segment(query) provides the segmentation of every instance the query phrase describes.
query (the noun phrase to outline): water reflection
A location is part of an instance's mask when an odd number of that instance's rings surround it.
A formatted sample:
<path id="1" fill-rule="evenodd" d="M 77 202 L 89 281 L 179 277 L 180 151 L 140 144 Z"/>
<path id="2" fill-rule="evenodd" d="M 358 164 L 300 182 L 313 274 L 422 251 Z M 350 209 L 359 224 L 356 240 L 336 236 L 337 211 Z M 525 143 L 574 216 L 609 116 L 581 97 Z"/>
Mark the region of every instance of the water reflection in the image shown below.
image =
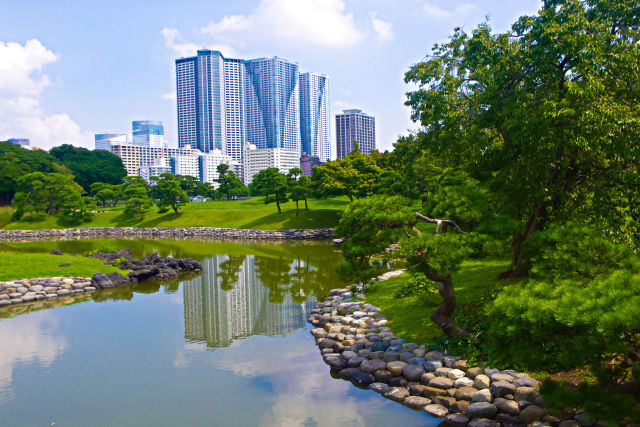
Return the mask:
<path id="1" fill-rule="evenodd" d="M 15 368 L 21 364 L 25 365 L 37 363 L 42 367 L 49 367 L 59 355 L 65 351 L 67 344 L 65 338 L 57 334 L 58 324 L 57 318 L 50 312 L 42 312 L 24 319 L 7 319 L 0 322 L 0 343 L 4 343 L 0 352 L 0 405 L 13 399 L 14 394 L 12 387 L 13 373 Z"/>
<path id="2" fill-rule="evenodd" d="M 192 342 L 204 342 L 211 348 L 227 347 L 236 339 L 256 335 L 286 335 L 305 326 L 305 319 L 315 302 L 315 298 L 305 296 L 302 300 L 291 294 L 290 283 L 291 274 L 301 268 L 301 260 L 286 260 L 282 257 L 273 259 L 251 255 L 241 256 L 227 256 L 219 255 L 204 260 L 204 270 L 201 276 L 183 283 L 185 338 Z M 304 291 L 300 287 L 297 297 Z"/>

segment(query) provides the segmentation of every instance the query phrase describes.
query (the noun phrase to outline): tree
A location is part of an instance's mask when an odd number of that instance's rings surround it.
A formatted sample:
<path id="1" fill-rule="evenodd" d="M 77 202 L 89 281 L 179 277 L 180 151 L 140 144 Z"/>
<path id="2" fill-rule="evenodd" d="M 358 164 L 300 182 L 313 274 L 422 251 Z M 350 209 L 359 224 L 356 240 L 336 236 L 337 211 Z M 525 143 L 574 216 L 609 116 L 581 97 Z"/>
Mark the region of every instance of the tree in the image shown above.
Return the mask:
<path id="1" fill-rule="evenodd" d="M 343 158 L 335 161 L 330 161 L 318 166 L 314 167 L 314 172 L 311 179 L 313 190 L 316 196 L 323 197 L 343 195 L 349 197 L 351 202 L 355 198 L 362 198 L 374 194 L 379 177 L 382 171 L 376 164 L 375 159 L 361 153 L 356 149 Z"/>
<path id="2" fill-rule="evenodd" d="M 637 4 L 633 2 L 606 2 L 595 0 L 546 0 L 538 15 L 521 17 L 507 33 L 493 34 L 488 24 L 482 24 L 470 35 L 457 28 L 449 42 L 434 47 L 432 57 L 410 68 L 405 81 L 419 85 L 419 89 L 409 93 L 407 103 L 412 109 L 412 118 L 425 126 L 419 143 L 444 163 L 462 166 L 484 186 L 495 192 L 501 211 L 511 216 L 517 225 L 512 237 L 512 265 L 503 277 L 527 275 L 523 256 L 526 245 L 535 234 L 553 222 L 578 216 L 598 227 L 610 230 L 612 237 L 638 245 L 640 224 L 640 183 L 637 172 L 637 160 L 640 155 L 640 92 L 637 88 L 640 66 Z"/>
<path id="3" fill-rule="evenodd" d="M 125 215 L 134 217 L 139 220 L 143 219 L 145 214 L 153 204 L 149 196 L 147 188 L 143 185 L 139 183 L 131 183 L 125 187 L 124 196 L 126 203 L 124 211 Z"/>
<path id="4" fill-rule="evenodd" d="M 120 158 L 111 152 L 104 150 L 89 150 L 85 148 L 77 147 L 67 144 L 55 147 L 50 150 L 50 154 L 62 164 L 69 168 L 73 174 L 77 182 L 88 192 L 92 184 L 98 182 L 109 184 L 119 184 L 126 175 L 126 171 Z"/>
<path id="5" fill-rule="evenodd" d="M 179 208 L 189 202 L 188 194 L 181 187 L 179 181 L 175 179 L 175 175 L 167 172 L 161 174 L 160 177 L 154 177 L 154 181 L 157 181 L 156 188 L 159 198 L 158 208 L 160 211 L 166 210 L 170 206 L 176 215 L 178 214 Z"/>
<path id="6" fill-rule="evenodd" d="M 18 186 L 17 182 L 19 178 L 32 172 L 53 173 L 58 173 L 69 177 L 71 173 L 68 168 L 58 163 L 57 159 L 48 153 L 41 150 L 28 150 L 9 142 L 0 142 L 0 205 L 7 205 L 11 204 Z"/>
<path id="7" fill-rule="evenodd" d="M 200 196 L 204 197 L 207 196 L 208 190 L 208 186 L 204 184 L 197 178 L 192 176 L 186 175 L 175 175 L 175 179 L 178 181 L 182 189 L 186 192 L 189 197 L 195 197 Z"/>
<path id="8" fill-rule="evenodd" d="M 217 166 L 218 178 L 215 180 L 218 184 L 217 192 L 222 196 L 229 200 L 234 196 L 244 196 L 249 195 L 249 191 L 242 181 L 238 179 L 233 171 L 229 170 L 229 166 L 225 164 L 221 164 Z"/>
<path id="9" fill-rule="evenodd" d="M 279 213 L 281 213 L 280 203 L 288 202 L 287 192 L 288 188 L 286 176 L 280 172 L 278 168 L 271 167 L 264 169 L 254 176 L 252 182 L 254 188 L 257 193 L 265 196 L 265 204 L 275 202 Z"/>
<path id="10" fill-rule="evenodd" d="M 87 210 L 82 196 L 83 190 L 71 177 L 55 173 L 47 173 L 35 172 L 23 176 L 17 180 L 18 191 L 15 195 L 14 206 L 17 210 L 14 214 L 14 219 L 19 219 L 26 213 L 43 214 L 47 216 L 62 214 L 62 217 L 73 223 L 79 223 L 85 216 Z"/>
<path id="11" fill-rule="evenodd" d="M 308 211 L 308 207 L 307 198 L 310 191 L 310 178 L 304 175 L 302 169 L 298 168 L 293 168 L 289 170 L 288 178 L 289 182 L 289 192 L 290 198 L 296 202 L 296 216 L 299 216 L 299 201 L 304 199 L 305 205 L 305 210 Z"/>
<path id="12" fill-rule="evenodd" d="M 117 201 L 117 196 L 115 191 L 109 188 L 102 188 L 94 194 L 94 200 L 101 204 L 104 208 L 108 205 L 114 205 Z"/>

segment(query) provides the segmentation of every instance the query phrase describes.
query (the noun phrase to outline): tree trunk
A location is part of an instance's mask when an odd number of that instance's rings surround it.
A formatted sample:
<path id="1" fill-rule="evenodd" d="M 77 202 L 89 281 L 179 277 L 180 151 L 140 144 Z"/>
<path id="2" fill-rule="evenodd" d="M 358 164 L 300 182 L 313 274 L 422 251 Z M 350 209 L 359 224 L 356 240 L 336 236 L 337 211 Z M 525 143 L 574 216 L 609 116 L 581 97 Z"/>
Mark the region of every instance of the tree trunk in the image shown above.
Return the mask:
<path id="1" fill-rule="evenodd" d="M 275 195 L 275 199 L 277 206 L 278 212 L 280 215 L 281 211 L 280 205 L 279 201 L 278 194 L 276 191 Z"/>
<path id="2" fill-rule="evenodd" d="M 309 210 L 308 207 L 307 199 L 306 196 L 304 200 L 305 202 L 305 211 L 308 211 Z"/>
<path id="3" fill-rule="evenodd" d="M 442 303 L 434 313 L 430 316 L 431 320 L 437 324 L 441 328 L 443 332 L 449 336 L 465 336 L 473 338 L 472 334 L 459 327 L 451 318 L 455 310 L 457 304 L 455 296 L 453 282 L 450 274 L 445 275 L 441 274 L 424 272 L 425 276 L 431 280 L 439 283 L 439 292 L 442 298 Z"/>
<path id="4" fill-rule="evenodd" d="M 353 202 L 353 196 L 350 194 L 348 194 L 348 196 L 350 200 L 350 202 Z"/>
<path id="5" fill-rule="evenodd" d="M 296 216 L 298 216 L 299 212 L 299 200 L 296 199 Z"/>
<path id="6" fill-rule="evenodd" d="M 507 270 L 499 274 L 500 279 L 522 278 L 527 276 L 528 272 L 523 261 L 524 249 L 525 245 L 534 233 L 540 229 L 541 229 L 546 219 L 546 205 L 544 202 L 537 205 L 535 210 L 531 215 L 523 232 L 515 235 L 512 244 L 513 254 L 511 267 Z"/>

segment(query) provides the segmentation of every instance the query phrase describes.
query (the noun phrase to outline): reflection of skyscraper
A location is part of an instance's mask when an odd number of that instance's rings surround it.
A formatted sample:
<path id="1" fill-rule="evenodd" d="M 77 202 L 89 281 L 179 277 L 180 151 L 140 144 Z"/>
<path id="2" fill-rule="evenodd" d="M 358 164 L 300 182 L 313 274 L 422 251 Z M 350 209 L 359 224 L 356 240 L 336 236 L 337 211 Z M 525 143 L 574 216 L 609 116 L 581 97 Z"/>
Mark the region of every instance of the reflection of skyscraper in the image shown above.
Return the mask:
<path id="1" fill-rule="evenodd" d="M 263 285 L 257 277 L 253 256 L 246 256 L 239 269 L 237 279 L 234 283 L 233 289 L 226 291 L 221 288 L 222 276 L 226 273 L 221 266 L 229 258 L 225 256 L 215 256 L 204 261 L 204 275 L 183 283 L 185 330 L 185 338 L 189 340 L 204 341 L 212 348 L 228 346 L 236 339 L 258 334 L 269 335 L 285 335 L 303 327 L 306 315 L 313 307 L 314 302 L 312 298 L 303 304 L 294 304 L 289 294 L 281 304 L 269 304 L 269 289 Z"/>

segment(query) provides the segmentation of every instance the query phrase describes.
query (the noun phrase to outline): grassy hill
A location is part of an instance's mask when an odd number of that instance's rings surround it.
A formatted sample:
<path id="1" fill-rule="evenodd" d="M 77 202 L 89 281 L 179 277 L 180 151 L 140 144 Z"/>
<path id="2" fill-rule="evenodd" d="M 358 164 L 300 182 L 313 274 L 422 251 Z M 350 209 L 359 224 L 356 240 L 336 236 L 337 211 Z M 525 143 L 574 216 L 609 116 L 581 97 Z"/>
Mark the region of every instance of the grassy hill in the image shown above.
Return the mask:
<path id="1" fill-rule="evenodd" d="M 2 228 L 7 230 L 69 228 L 110 227 L 206 227 L 239 228 L 267 230 L 329 228 L 337 225 L 340 213 L 349 203 L 348 198 L 335 198 L 323 200 L 309 199 L 309 211 L 304 211 L 304 202 L 297 217 L 295 213 L 295 201 L 282 204 L 282 213 L 278 214 L 275 204 L 264 205 L 264 198 L 260 197 L 247 200 L 235 201 L 219 201 L 187 204 L 177 216 L 172 211 L 160 215 L 155 207 L 149 210 L 144 219 L 140 221 L 124 215 L 122 206 L 106 212 L 95 213 L 91 221 L 77 226 L 65 226 L 55 217 L 49 217 L 41 222 L 18 221 L 6 223 Z M 10 217 L 10 210 L 6 207 L 0 214 L 0 225 Z"/>

